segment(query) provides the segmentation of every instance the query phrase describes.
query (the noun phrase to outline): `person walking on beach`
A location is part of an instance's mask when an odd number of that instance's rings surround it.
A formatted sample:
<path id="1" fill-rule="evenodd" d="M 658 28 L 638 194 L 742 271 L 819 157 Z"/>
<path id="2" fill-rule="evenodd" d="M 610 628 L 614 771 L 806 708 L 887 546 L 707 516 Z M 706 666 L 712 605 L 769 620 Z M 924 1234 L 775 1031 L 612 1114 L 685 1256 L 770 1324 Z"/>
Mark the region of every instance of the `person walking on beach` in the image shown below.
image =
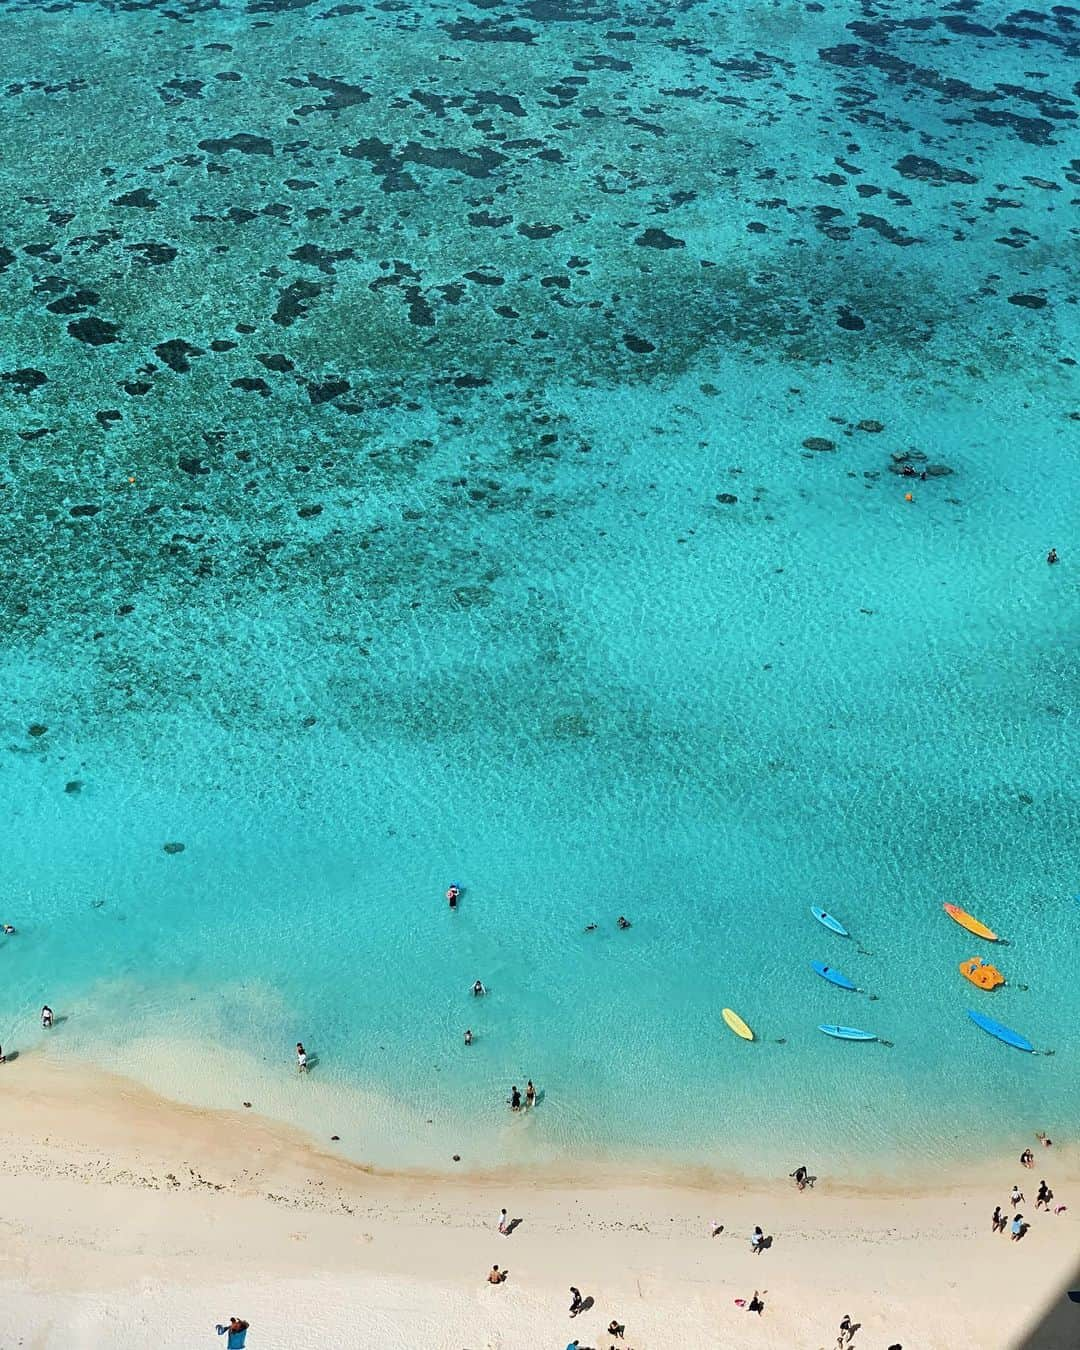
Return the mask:
<path id="1" fill-rule="evenodd" d="M 219 1324 L 215 1328 L 218 1336 L 227 1335 L 226 1350 L 244 1350 L 249 1323 L 239 1318 L 232 1316 L 227 1325 Z"/>
<path id="2" fill-rule="evenodd" d="M 845 1340 L 849 1345 L 859 1325 L 860 1324 L 853 1324 L 848 1314 L 845 1314 L 840 1324 L 840 1330 L 837 1343 L 839 1348 L 845 1344 Z"/>
<path id="3" fill-rule="evenodd" d="M 526 1108 L 531 1108 L 535 1106 L 536 1102 L 536 1090 L 531 1079 L 528 1079 L 525 1097 L 525 1102 Z"/>
<path id="4" fill-rule="evenodd" d="M 511 1095 L 509 1101 L 510 1109 L 515 1112 L 520 1112 L 522 1103 L 521 1094 L 517 1086 L 512 1086 Z"/>
<path id="5" fill-rule="evenodd" d="M 1010 1205 L 1014 1210 L 1021 1203 L 1027 1199 L 1020 1190 L 1018 1186 L 1014 1184 L 1010 1198 Z"/>
<path id="6" fill-rule="evenodd" d="M 44 1005 L 41 1010 L 41 1023 L 42 1027 L 47 1029 L 53 1027 L 54 1023 L 54 1014 L 52 1009 L 48 1005 Z"/>
<path id="7" fill-rule="evenodd" d="M 756 1254 L 760 1254 L 764 1246 L 765 1236 L 760 1226 L 755 1226 L 751 1239 L 751 1250 Z"/>
<path id="8" fill-rule="evenodd" d="M 503 1235 L 507 1235 L 509 1219 L 507 1209 L 502 1207 L 497 1225 L 498 1232 Z"/>
<path id="9" fill-rule="evenodd" d="M 1005 1231 L 1007 1221 L 1001 1211 L 1001 1206 L 996 1206 L 992 1216 L 992 1232 Z"/>
<path id="10" fill-rule="evenodd" d="M 1017 1213 L 1014 1217 L 1011 1224 L 1011 1241 L 1017 1241 L 1022 1238 L 1027 1228 L 1027 1224 L 1025 1223 L 1021 1214 Z"/>
<path id="11" fill-rule="evenodd" d="M 583 1300 L 580 1292 L 576 1287 L 570 1286 L 571 1304 L 569 1310 L 570 1317 L 576 1317 L 583 1308 Z"/>
<path id="12" fill-rule="evenodd" d="M 798 1190 L 802 1191 L 806 1188 L 808 1177 L 808 1169 L 803 1165 L 799 1165 L 789 1176 L 794 1179 L 796 1185 Z"/>
<path id="13" fill-rule="evenodd" d="M 1048 1186 L 1045 1179 L 1041 1180 L 1035 1204 L 1035 1208 L 1045 1207 L 1046 1211 L 1050 1212 L 1050 1203 L 1053 1198 L 1053 1192 Z"/>

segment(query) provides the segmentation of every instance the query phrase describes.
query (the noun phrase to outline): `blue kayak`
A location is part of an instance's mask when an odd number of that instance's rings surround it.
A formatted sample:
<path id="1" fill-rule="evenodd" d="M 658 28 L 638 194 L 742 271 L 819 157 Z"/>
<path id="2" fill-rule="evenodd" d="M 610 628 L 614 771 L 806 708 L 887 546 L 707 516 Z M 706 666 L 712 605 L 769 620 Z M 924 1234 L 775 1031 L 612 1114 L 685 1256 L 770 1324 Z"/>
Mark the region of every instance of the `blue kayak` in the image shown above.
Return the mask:
<path id="1" fill-rule="evenodd" d="M 832 931 L 847 938 L 849 934 L 846 929 L 839 921 L 822 909 L 818 907 L 812 906 L 810 911 L 819 922 Z"/>
<path id="2" fill-rule="evenodd" d="M 876 1041 L 878 1038 L 876 1034 L 853 1028 L 828 1024 L 820 1024 L 818 1030 L 835 1038 L 859 1041 Z"/>
<path id="3" fill-rule="evenodd" d="M 857 986 L 840 972 L 820 961 L 815 961 L 810 964 L 814 971 L 828 981 L 840 988 L 850 991 L 857 991 Z"/>
<path id="4" fill-rule="evenodd" d="M 1035 1049 L 1026 1038 L 983 1013 L 969 1010 L 967 1015 L 975 1024 L 988 1033 L 1007 1044 L 1026 1052 L 1033 1053 Z"/>

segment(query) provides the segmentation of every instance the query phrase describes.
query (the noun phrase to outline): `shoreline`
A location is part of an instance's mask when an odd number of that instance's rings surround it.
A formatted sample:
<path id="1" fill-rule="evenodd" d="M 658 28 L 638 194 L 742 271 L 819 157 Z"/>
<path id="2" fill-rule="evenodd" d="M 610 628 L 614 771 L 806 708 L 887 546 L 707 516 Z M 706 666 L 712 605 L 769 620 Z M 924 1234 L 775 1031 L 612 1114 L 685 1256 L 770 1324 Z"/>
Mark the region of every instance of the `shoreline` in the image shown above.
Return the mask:
<path id="1" fill-rule="evenodd" d="M 627 1326 L 626 1345 L 636 1350 L 705 1343 L 726 1349 L 830 1346 L 846 1312 L 864 1325 L 858 1344 L 982 1349 L 1025 1344 L 1031 1323 L 1062 1299 L 1078 1265 L 1080 1157 L 1059 1146 L 1038 1155 L 1034 1172 L 1006 1159 L 990 1159 L 928 1179 L 834 1180 L 820 1167 L 817 1188 L 800 1194 L 786 1177 L 763 1182 L 701 1170 L 648 1175 L 563 1169 L 468 1171 L 455 1175 L 387 1172 L 338 1157 L 299 1131 L 249 1111 L 225 1112 L 177 1104 L 105 1071 L 24 1054 L 3 1069 L 4 1111 L 0 1173 L 5 1179 L 7 1241 L 0 1253 L 0 1341 L 21 1335 L 43 1350 L 70 1344 L 72 1329 L 96 1347 L 129 1344 L 133 1325 L 157 1346 L 186 1350 L 234 1312 L 252 1322 L 251 1350 L 287 1350 L 302 1330 L 339 1345 L 499 1347 L 573 1334 L 598 1347 L 611 1316 Z M 1019 1245 L 989 1233 L 990 1210 L 1006 1201 L 1013 1180 L 1032 1192 L 1022 1209 L 1033 1228 Z M 1066 1213 L 1043 1215 L 1032 1203 L 1043 1168 Z M 573 1283 L 596 1302 L 578 1321 L 567 1320 L 566 1291 Z M 748 1320 L 734 1301 L 764 1288 L 765 1314 Z M 775 1239 L 774 1248 L 755 1257 L 747 1240 L 755 1222 Z M 509 1240 L 494 1230 L 501 1205 L 523 1223 Z M 494 1261 L 511 1269 L 508 1285 L 493 1290 L 484 1279 Z"/>

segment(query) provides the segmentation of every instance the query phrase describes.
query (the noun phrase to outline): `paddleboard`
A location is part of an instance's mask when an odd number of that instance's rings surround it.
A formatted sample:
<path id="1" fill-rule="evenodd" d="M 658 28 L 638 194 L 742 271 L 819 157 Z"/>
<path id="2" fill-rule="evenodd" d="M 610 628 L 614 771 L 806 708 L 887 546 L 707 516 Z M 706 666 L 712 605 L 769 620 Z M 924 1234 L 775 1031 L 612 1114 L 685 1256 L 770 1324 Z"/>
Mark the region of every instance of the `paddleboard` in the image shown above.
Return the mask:
<path id="1" fill-rule="evenodd" d="M 859 1041 L 876 1041 L 878 1038 L 876 1034 L 853 1028 L 827 1024 L 820 1024 L 818 1030 L 834 1038 Z"/>
<path id="2" fill-rule="evenodd" d="M 850 991 L 856 991 L 857 987 L 854 983 L 840 972 L 820 961 L 815 961 L 810 964 L 814 971 L 826 980 L 840 988 Z"/>
<path id="3" fill-rule="evenodd" d="M 997 934 L 958 906 L 946 902 L 942 908 L 953 920 L 968 931 L 986 940 L 995 942 L 999 940 Z"/>
<path id="4" fill-rule="evenodd" d="M 969 1010 L 967 1015 L 974 1023 L 989 1034 L 997 1038 L 1005 1043 L 1028 1053 L 1034 1053 L 1034 1048 L 1028 1040 L 1018 1033 L 980 1012 Z"/>
<path id="5" fill-rule="evenodd" d="M 729 1008 L 723 1008 L 722 1013 L 723 1020 L 733 1033 L 745 1040 L 754 1041 L 754 1034 L 752 1030 L 739 1015 Z"/>
<path id="6" fill-rule="evenodd" d="M 849 933 L 841 923 L 821 908 L 812 906 L 810 911 L 819 922 L 832 931 L 844 937 L 848 937 Z"/>

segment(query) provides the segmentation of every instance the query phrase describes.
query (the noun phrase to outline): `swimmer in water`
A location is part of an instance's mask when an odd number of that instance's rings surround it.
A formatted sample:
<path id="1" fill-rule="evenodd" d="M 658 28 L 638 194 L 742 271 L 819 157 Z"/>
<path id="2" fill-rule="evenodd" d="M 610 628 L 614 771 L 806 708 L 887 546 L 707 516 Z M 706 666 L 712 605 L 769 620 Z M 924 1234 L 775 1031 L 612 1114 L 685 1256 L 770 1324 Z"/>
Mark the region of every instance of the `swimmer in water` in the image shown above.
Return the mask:
<path id="1" fill-rule="evenodd" d="M 594 922 L 586 925 L 583 931 L 587 933 L 590 932 L 596 931 L 598 925 Z"/>
<path id="2" fill-rule="evenodd" d="M 1046 560 L 1048 565 L 1053 565 L 1057 563 L 1059 559 L 1056 549 L 1052 547 L 1048 552 Z"/>
<path id="3" fill-rule="evenodd" d="M 41 1012 L 41 1023 L 43 1028 L 52 1028 L 54 1021 L 54 1017 L 53 1010 L 47 1005 L 43 1005 Z"/>
<path id="4" fill-rule="evenodd" d="M 511 1110 L 517 1112 L 521 1110 L 521 1093 L 517 1087 L 513 1085 L 509 1102 Z"/>
<path id="5" fill-rule="evenodd" d="M 484 996 L 486 993 L 486 989 L 482 982 L 478 978 L 475 982 L 472 988 L 472 993 L 474 997 Z"/>
<path id="6" fill-rule="evenodd" d="M 630 921 L 621 915 L 617 921 L 617 927 L 621 930 L 629 929 L 632 926 Z"/>
<path id="7" fill-rule="evenodd" d="M 471 1046 L 473 1039 L 473 1034 L 470 1028 L 464 1032 L 464 1044 L 467 1046 Z"/>
<path id="8" fill-rule="evenodd" d="M 4 923 L 2 926 L 2 932 L 6 935 L 15 935 L 17 930 L 11 924 Z"/>
<path id="9" fill-rule="evenodd" d="M 536 1090 L 531 1078 L 527 1083 L 525 1102 L 527 1108 L 531 1108 L 535 1106 L 536 1102 Z"/>
<path id="10" fill-rule="evenodd" d="M 452 884 L 448 889 L 446 893 L 446 897 L 450 908 L 455 910 L 460 894 L 460 889 L 456 884 Z"/>

